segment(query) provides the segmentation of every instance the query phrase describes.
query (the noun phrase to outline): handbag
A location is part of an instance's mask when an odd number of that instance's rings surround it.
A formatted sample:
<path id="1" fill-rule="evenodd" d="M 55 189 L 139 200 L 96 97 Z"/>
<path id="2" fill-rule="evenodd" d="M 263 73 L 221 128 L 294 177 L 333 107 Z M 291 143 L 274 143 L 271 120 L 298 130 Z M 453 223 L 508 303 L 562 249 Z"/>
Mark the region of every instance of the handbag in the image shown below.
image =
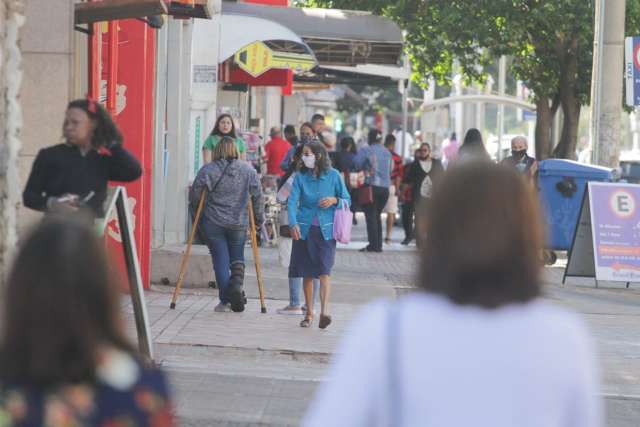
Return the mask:
<path id="1" fill-rule="evenodd" d="M 340 206 L 335 210 L 333 228 L 333 237 L 338 243 L 348 244 L 351 239 L 351 234 L 353 215 L 346 201 L 345 200 L 341 200 Z"/>
<path id="2" fill-rule="evenodd" d="M 357 189 L 357 198 L 359 206 L 364 206 L 369 205 L 373 203 L 373 193 L 371 185 L 365 185 Z"/>
<path id="3" fill-rule="evenodd" d="M 279 233 L 280 237 L 290 238 L 291 237 L 291 233 L 288 221 L 288 211 L 286 207 L 285 207 L 279 211 L 279 219 L 278 221 L 280 226 L 279 229 Z"/>

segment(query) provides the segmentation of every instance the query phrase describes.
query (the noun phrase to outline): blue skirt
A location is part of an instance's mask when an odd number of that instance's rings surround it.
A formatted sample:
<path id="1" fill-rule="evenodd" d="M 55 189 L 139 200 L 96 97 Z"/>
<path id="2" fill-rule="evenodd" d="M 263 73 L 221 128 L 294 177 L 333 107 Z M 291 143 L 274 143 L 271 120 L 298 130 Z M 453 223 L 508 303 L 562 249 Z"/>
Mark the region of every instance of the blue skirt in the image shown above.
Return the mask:
<path id="1" fill-rule="evenodd" d="M 325 240 L 322 234 L 319 226 L 312 225 L 310 229 L 306 240 L 294 240 L 293 242 L 289 270 L 289 278 L 295 278 L 299 277 L 308 278 L 317 278 L 322 275 L 330 275 L 335 262 L 336 242 L 334 239 L 330 240 Z"/>

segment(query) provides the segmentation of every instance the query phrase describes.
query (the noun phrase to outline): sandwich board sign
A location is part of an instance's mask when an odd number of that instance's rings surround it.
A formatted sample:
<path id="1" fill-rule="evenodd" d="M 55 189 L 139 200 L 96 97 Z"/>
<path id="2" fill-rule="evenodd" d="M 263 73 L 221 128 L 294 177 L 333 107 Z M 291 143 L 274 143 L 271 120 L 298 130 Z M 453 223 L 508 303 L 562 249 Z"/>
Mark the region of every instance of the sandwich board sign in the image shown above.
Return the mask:
<path id="1" fill-rule="evenodd" d="M 607 281 L 626 282 L 628 287 L 630 282 L 640 282 L 640 185 L 621 183 L 589 182 L 584 196 L 568 261 L 563 280 L 563 285 L 567 277 L 594 277 L 598 286 L 598 281 Z"/>
<path id="2" fill-rule="evenodd" d="M 129 290 L 131 297 L 138 339 L 138 346 L 141 354 L 153 361 L 153 351 L 148 316 L 145 299 L 140 266 L 136 248 L 135 236 L 133 230 L 133 223 L 126 190 L 123 186 L 109 187 L 104 206 L 105 217 L 96 220 L 98 230 L 103 236 L 114 211 L 117 218 L 120 231 L 129 286 Z"/>

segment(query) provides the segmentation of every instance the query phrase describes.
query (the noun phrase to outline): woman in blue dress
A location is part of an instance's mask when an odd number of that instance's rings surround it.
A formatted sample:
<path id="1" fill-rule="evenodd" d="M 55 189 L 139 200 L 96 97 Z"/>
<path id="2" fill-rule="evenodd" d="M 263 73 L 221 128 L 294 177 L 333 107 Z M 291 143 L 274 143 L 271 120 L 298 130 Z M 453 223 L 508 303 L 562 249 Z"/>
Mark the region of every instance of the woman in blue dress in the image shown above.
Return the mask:
<path id="1" fill-rule="evenodd" d="M 289 277 L 303 277 L 304 291 L 307 307 L 312 307 L 313 279 L 320 278 L 320 295 L 321 309 L 319 327 L 325 329 L 331 322 L 331 317 L 328 313 L 328 303 L 330 291 L 330 275 L 335 261 L 336 242 L 333 236 L 333 225 L 336 208 L 342 203 L 349 205 L 351 200 L 343 179 L 340 173 L 332 167 L 326 150 L 320 143 L 312 143 L 304 146 L 302 154 L 303 167 L 294 179 L 292 190 L 288 200 L 289 224 L 293 240 Z M 310 327 L 313 319 L 313 309 L 308 309 L 304 319 L 301 323 L 300 327 Z"/>

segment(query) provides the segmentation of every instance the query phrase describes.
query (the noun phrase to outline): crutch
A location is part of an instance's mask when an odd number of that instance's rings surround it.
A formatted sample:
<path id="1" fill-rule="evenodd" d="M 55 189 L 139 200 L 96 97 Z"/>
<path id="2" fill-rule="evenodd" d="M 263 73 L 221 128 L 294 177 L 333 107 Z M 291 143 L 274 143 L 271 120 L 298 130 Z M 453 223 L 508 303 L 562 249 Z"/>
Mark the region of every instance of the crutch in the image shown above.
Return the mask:
<path id="1" fill-rule="evenodd" d="M 170 306 L 170 309 L 175 309 L 177 298 L 181 289 L 186 271 L 187 262 L 190 255 L 193 242 L 204 204 L 207 192 L 206 187 L 202 192 L 199 202 L 189 238 L 186 250 L 182 258 L 179 275 Z"/>
<path id="2" fill-rule="evenodd" d="M 252 201 L 251 196 L 249 196 L 248 205 L 250 226 L 250 230 L 253 254 L 254 259 L 259 292 L 260 301 L 261 307 L 261 313 L 267 313 L 267 309 L 265 304 L 264 291 L 262 276 L 260 266 L 259 253 L 257 243 L 257 236 L 255 220 L 254 215 L 253 205 Z"/>

